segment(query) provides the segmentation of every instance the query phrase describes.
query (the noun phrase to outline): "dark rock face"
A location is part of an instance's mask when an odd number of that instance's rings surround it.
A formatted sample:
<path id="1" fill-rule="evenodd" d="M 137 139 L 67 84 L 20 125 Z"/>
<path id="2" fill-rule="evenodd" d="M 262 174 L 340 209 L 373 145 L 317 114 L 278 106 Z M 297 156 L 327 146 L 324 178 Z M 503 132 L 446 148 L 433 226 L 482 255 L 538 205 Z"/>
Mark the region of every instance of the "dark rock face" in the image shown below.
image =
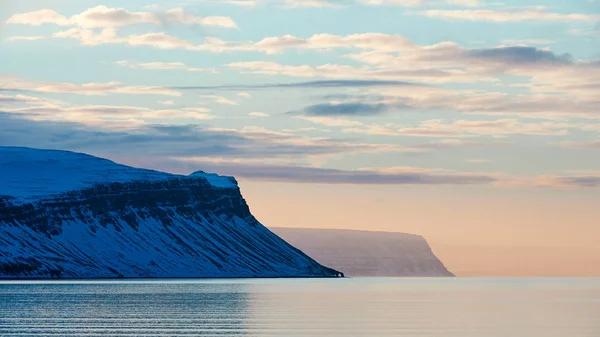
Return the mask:
<path id="1" fill-rule="evenodd" d="M 252 215 L 233 178 L 229 178 L 232 187 L 219 187 L 203 176 L 174 176 L 165 180 L 104 183 L 93 184 L 88 188 L 25 199 L 8 196 L 0 197 L 0 278 L 36 278 L 193 277 L 337 277 L 339 272 L 322 266 L 266 229 Z"/>
<path id="2" fill-rule="evenodd" d="M 422 236 L 400 233 L 375 232 L 329 229 L 270 228 L 277 234 L 295 246 L 301 249 L 319 262 L 345 272 L 346 276 L 385 277 L 449 277 L 454 276 L 434 254 L 426 240 Z"/>
<path id="3" fill-rule="evenodd" d="M 111 225 L 120 230 L 122 221 L 137 232 L 141 220 L 154 217 L 167 225 L 171 222 L 169 215 L 177 214 L 198 220 L 198 216 L 218 213 L 231 217 L 236 216 L 249 220 L 254 227 L 257 222 L 252 216 L 248 207 L 237 189 L 214 189 L 209 182 L 202 178 L 182 178 L 159 182 L 143 182 L 100 184 L 88 189 L 70 192 L 57 196 L 42 199 L 34 203 L 19 204 L 10 206 L 10 199 L 0 208 L 0 223 L 26 226 L 39 233 L 51 236 L 62 234 L 62 221 L 72 221 L 92 225 L 97 221 L 104 229 Z"/>

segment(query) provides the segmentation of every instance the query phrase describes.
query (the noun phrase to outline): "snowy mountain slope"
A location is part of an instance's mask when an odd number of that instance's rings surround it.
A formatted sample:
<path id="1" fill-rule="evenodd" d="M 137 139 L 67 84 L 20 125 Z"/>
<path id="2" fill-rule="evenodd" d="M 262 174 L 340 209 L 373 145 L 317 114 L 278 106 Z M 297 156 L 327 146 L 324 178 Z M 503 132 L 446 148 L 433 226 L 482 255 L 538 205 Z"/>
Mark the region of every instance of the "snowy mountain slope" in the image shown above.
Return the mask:
<path id="1" fill-rule="evenodd" d="M 266 229 L 252 216 L 234 178 L 198 172 L 189 176 L 183 176 L 128 167 L 103 159 L 70 152 L 0 147 L 0 278 L 51 278 L 164 277 L 334 277 L 340 274 L 336 271 L 322 266 Z"/>
<path id="2" fill-rule="evenodd" d="M 445 277 L 454 276 L 434 254 L 426 240 L 420 236 L 411 234 L 327 229 L 275 228 L 270 228 L 273 232 L 322 263 L 345 272 L 346 276 L 393 277 Z"/>
<path id="3" fill-rule="evenodd" d="M 185 178 L 185 176 L 176 175 L 144 169 L 134 168 L 117 164 L 109 160 L 95 157 L 86 154 L 53 150 L 40 150 L 28 148 L 10 147 L 0 147 L 0 195 L 10 196 L 25 200 L 76 190 L 92 187 L 97 184 L 108 183 L 123 183 L 135 181 L 163 181 L 178 178 Z M 213 184 L 222 187 L 236 188 L 237 184 L 233 178 L 198 172 L 191 176 L 209 178 Z"/>

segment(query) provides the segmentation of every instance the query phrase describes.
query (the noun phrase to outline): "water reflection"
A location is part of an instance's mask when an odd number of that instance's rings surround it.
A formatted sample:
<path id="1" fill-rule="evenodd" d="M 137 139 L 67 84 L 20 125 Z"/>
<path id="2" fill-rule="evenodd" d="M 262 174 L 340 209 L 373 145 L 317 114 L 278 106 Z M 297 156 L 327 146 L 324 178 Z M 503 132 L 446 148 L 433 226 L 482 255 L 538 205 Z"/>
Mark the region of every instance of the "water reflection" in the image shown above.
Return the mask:
<path id="1" fill-rule="evenodd" d="M 0 337 L 95 336 L 112 337 L 155 336 L 286 336 L 342 336 L 346 337 L 373 336 L 486 337 L 600 337 L 600 280 L 488 280 L 434 279 L 336 279 L 332 280 L 236 280 L 113 282 L 24 284 L 14 283 L 0 283 Z"/>
<path id="2" fill-rule="evenodd" d="M 339 281 L 274 282 L 270 284 L 254 284 L 250 286 L 248 320 L 264 323 L 270 335 L 285 336 L 343 336 L 347 337 L 374 336 L 486 337 L 599 337 L 600 331 L 600 280 L 471 280 L 449 279 L 354 279 Z"/>
<path id="3" fill-rule="evenodd" d="M 247 336 L 247 327 L 248 295 L 247 284 L 207 284 L 171 282 L 165 283 L 125 283 L 17 285 L 0 285 L 0 336 L 113 336 Z"/>

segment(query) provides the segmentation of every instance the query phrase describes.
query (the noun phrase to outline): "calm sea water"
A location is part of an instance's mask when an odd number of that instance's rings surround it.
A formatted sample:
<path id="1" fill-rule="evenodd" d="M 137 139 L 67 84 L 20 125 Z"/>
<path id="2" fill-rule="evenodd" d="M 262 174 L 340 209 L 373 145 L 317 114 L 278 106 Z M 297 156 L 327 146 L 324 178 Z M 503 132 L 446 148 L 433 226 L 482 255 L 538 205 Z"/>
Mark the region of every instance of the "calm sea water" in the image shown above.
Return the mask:
<path id="1" fill-rule="evenodd" d="M 114 336 L 287 336 L 423 336 L 468 337 L 600 337 L 600 279 L 553 279 L 519 280 L 464 279 L 336 279 L 332 280 L 214 280 L 71 282 L 22 283 L 14 282 L 0 282 L 0 336 Z"/>

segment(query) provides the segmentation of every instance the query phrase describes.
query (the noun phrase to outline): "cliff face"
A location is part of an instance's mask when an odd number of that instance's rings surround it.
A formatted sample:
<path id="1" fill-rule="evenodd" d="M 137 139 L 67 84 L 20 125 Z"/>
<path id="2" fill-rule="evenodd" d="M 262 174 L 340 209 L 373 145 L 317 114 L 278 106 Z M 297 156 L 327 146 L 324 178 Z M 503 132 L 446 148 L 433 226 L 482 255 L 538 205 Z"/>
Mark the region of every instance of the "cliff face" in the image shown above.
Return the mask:
<path id="1" fill-rule="evenodd" d="M 337 271 L 322 266 L 272 233 L 253 217 L 234 179 L 199 172 L 190 176 L 179 176 L 158 172 L 132 168 L 94 157 L 67 152 L 0 147 L 0 278 L 28 278 L 197 277 L 334 277 L 340 275 Z"/>
<path id="2" fill-rule="evenodd" d="M 346 276 L 385 277 L 449 277 L 454 276 L 434 254 L 426 240 L 422 237 L 417 235 L 398 233 L 376 232 L 326 229 L 270 228 L 273 232 L 322 263 L 344 272 Z"/>

